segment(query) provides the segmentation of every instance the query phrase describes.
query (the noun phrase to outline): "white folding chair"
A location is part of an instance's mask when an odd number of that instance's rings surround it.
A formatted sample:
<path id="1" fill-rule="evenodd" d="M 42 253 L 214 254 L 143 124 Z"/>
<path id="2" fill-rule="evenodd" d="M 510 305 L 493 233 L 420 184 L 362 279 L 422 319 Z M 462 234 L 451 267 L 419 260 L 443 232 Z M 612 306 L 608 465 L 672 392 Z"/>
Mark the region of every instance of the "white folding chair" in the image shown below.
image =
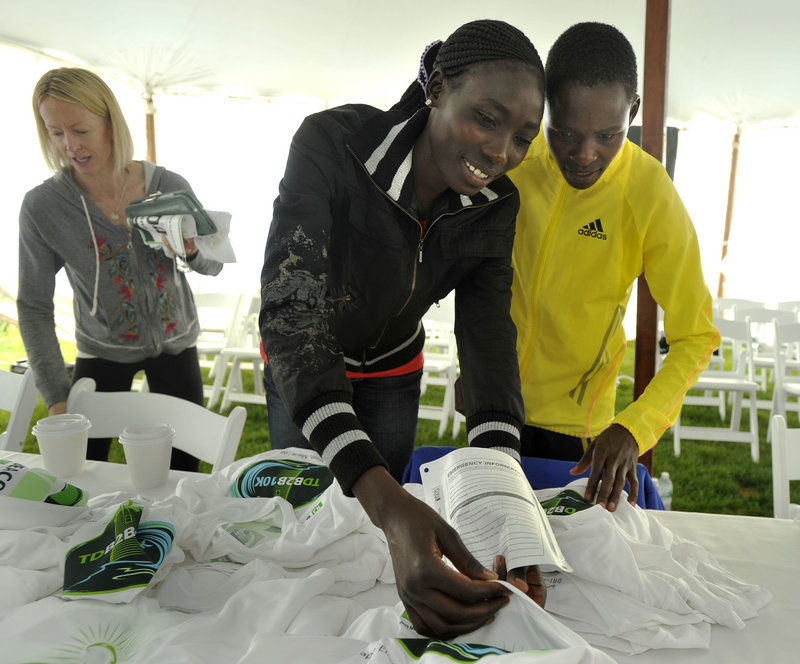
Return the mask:
<path id="1" fill-rule="evenodd" d="M 420 403 L 418 417 L 422 419 L 439 420 L 438 437 L 442 437 L 450 419 L 455 413 L 455 382 L 458 373 L 457 348 L 454 331 L 441 325 L 438 329 L 429 321 L 425 321 L 426 337 L 424 349 L 424 360 L 421 393 L 425 394 L 429 386 L 437 386 L 444 387 L 443 397 L 440 405 Z"/>
<path id="2" fill-rule="evenodd" d="M 234 461 L 246 418 L 246 410 L 242 407 L 236 407 L 226 416 L 209 410 L 195 403 L 169 395 L 150 392 L 96 392 L 94 379 L 82 377 L 72 386 L 67 401 L 67 412 L 84 414 L 91 422 L 90 437 L 103 438 L 117 437 L 128 425 L 161 422 L 169 424 L 175 429 L 174 446 L 212 465 L 212 469 L 217 469 L 228 465 Z"/>
<path id="3" fill-rule="evenodd" d="M 800 321 L 791 323 L 776 323 L 775 328 L 775 364 L 773 397 L 771 405 L 772 415 L 780 415 L 785 417 L 787 410 L 800 411 L 800 401 L 790 401 L 790 399 L 800 399 L 800 340 Z M 772 433 L 770 429 L 770 441 Z"/>
<path id="4" fill-rule="evenodd" d="M 693 389 L 698 390 L 724 391 L 732 393 L 732 406 L 729 427 L 682 426 L 680 411 L 673 426 L 674 454 L 679 457 L 682 439 L 698 440 L 744 442 L 750 444 L 752 460 L 757 463 L 759 459 L 759 445 L 756 400 L 758 384 L 754 379 L 753 358 L 753 350 L 750 341 L 750 321 L 734 321 L 722 319 L 715 322 L 724 343 L 730 343 L 732 349 L 731 364 L 730 368 L 718 369 L 708 369 L 702 372 Z M 745 431 L 740 431 L 740 422 L 744 396 L 748 396 L 749 428 Z"/>
<path id="5" fill-rule="evenodd" d="M 800 505 L 790 503 L 790 480 L 800 480 L 800 429 L 788 429 L 785 418 L 781 415 L 773 415 L 772 420 L 772 473 L 774 518 L 797 518 L 800 513 Z"/>
<path id="6" fill-rule="evenodd" d="M 237 332 L 232 342 L 220 351 L 221 368 L 215 377 L 207 407 L 211 407 L 221 398 L 220 411 L 226 410 L 232 402 L 264 404 L 265 400 L 262 378 L 264 363 L 260 350 L 260 333 L 258 322 L 260 307 L 260 292 L 251 296 L 245 307 L 243 305 Z M 253 382 L 253 390 L 245 390 L 242 373 L 248 370 L 252 372 Z"/>
<path id="7" fill-rule="evenodd" d="M 737 307 L 734 314 L 736 320 L 749 320 L 754 353 L 754 377 L 760 385 L 760 391 L 767 391 L 770 383 L 770 377 L 775 368 L 775 324 L 799 322 L 797 313 L 791 310 L 782 310 L 763 307 L 755 308 L 741 308 Z M 768 401 L 759 401 L 758 408 L 768 409 L 772 404 Z"/>
<path id="8" fill-rule="evenodd" d="M 657 319 L 656 343 L 655 370 L 657 373 L 663 364 L 664 359 L 667 351 L 662 352 L 661 341 L 662 337 L 666 341 L 664 321 L 664 309 L 658 304 L 656 305 Z M 617 387 L 624 381 L 634 383 L 635 379 L 631 376 L 619 375 L 617 379 Z"/>
<path id="9" fill-rule="evenodd" d="M 233 343 L 236 337 L 240 323 L 241 309 L 246 296 L 239 294 L 216 292 L 199 292 L 194 294 L 194 298 L 200 330 L 196 345 L 201 366 L 209 369 L 209 378 L 215 377 L 222 365 L 220 354 L 223 349 Z M 206 386 L 205 392 L 207 397 L 211 392 L 211 386 Z"/>
<path id="10" fill-rule="evenodd" d="M 30 369 L 21 374 L 12 371 L 0 370 L 0 410 L 11 412 L 6 431 L 0 434 L 0 449 L 16 451 L 21 451 L 30 428 L 30 424 L 38 396 L 34 382 L 33 373 Z"/>
<path id="11" fill-rule="evenodd" d="M 704 390 L 702 395 L 693 393 L 687 393 L 682 404 L 687 405 L 716 406 L 719 412 L 721 420 L 725 420 L 727 411 L 726 400 L 726 392 L 719 390 Z M 720 348 L 716 354 L 712 354 L 707 369 L 709 371 L 720 370 L 724 369 L 724 349 Z M 660 370 L 666 358 L 666 353 L 662 354 L 660 346 L 656 351 L 656 371 Z M 663 319 L 665 314 L 659 305 L 657 308 L 659 332 L 665 334 Z M 712 307 L 714 319 L 722 316 L 717 309 Z M 733 315 L 733 309 L 731 309 L 731 320 Z"/>
<path id="12" fill-rule="evenodd" d="M 777 303 L 777 309 L 798 312 L 800 312 L 800 301 L 793 300 L 791 301 L 781 301 Z"/>
<path id="13" fill-rule="evenodd" d="M 238 402 L 264 405 L 266 399 L 263 384 L 264 359 L 261 353 L 260 343 L 259 314 L 258 311 L 249 313 L 243 323 L 243 328 L 238 347 L 224 349 L 223 354 L 230 363 L 228 378 L 226 382 L 220 410 L 224 411 L 234 402 Z M 245 371 L 251 372 L 252 376 L 253 390 L 247 390 L 242 376 Z"/>
<path id="14" fill-rule="evenodd" d="M 455 382 L 458 375 L 458 358 L 454 327 L 455 312 L 454 305 L 454 292 L 444 298 L 430 307 L 423 320 L 426 336 L 424 350 L 424 362 L 421 389 L 423 395 L 431 385 L 445 387 L 441 404 L 419 404 L 418 418 L 435 420 L 439 421 L 438 438 L 442 437 L 448 425 L 450 418 L 454 418 L 454 438 L 457 434 L 455 403 Z"/>
<path id="15" fill-rule="evenodd" d="M 765 307 L 765 303 L 761 301 L 756 301 L 747 299 L 737 298 L 720 297 L 712 299 L 712 309 L 715 320 L 720 319 L 725 319 L 734 320 L 736 309 L 753 309 Z"/>

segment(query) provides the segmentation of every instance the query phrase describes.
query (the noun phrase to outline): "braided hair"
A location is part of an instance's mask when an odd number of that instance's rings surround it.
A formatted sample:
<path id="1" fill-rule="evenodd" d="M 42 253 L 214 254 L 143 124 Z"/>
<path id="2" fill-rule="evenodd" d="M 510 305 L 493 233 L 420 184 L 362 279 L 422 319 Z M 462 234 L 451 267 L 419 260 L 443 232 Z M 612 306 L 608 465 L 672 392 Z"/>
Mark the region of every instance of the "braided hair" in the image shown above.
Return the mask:
<path id="1" fill-rule="evenodd" d="M 438 70 L 452 83 L 473 65 L 491 61 L 510 61 L 528 65 L 544 77 L 544 68 L 538 52 L 529 39 L 518 28 L 499 20 L 483 19 L 464 24 L 451 34 L 444 42 L 436 41 L 426 47 L 422 55 L 418 77 L 407 89 L 399 101 L 393 106 L 391 110 L 403 110 L 412 113 L 425 105 L 427 82 L 433 71 Z"/>
<path id="2" fill-rule="evenodd" d="M 574 82 L 587 87 L 592 87 L 598 84 L 622 84 L 630 101 L 636 98 L 638 85 L 636 57 L 630 42 L 617 28 L 607 24 L 596 22 L 584 22 L 573 25 L 561 34 L 553 44 L 548 54 L 546 68 L 546 95 L 551 104 L 557 91 L 565 83 Z"/>

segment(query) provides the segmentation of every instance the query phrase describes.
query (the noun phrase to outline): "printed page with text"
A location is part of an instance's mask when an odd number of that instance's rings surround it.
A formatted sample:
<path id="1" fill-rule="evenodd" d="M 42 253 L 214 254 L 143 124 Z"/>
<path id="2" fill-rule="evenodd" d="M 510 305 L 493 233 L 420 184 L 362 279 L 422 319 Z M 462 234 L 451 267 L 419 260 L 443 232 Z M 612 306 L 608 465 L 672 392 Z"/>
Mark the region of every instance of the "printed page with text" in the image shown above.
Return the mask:
<path id="1" fill-rule="evenodd" d="M 459 448 L 432 462 L 422 465 L 420 469 L 426 502 L 454 527 L 472 554 L 488 569 L 493 569 L 495 555 L 504 555 L 508 570 L 531 565 L 552 565 L 566 572 L 572 571 L 561 552 L 547 519 L 519 463 L 506 453 L 491 449 L 477 448 Z"/>

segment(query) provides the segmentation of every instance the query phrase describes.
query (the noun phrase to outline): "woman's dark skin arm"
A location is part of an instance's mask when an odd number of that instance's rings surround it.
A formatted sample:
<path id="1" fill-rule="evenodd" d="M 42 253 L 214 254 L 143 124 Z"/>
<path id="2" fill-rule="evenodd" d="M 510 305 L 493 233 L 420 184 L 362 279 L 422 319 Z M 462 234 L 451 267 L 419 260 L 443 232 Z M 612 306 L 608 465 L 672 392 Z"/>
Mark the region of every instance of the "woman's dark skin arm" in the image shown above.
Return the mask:
<path id="1" fill-rule="evenodd" d="M 387 539 L 395 573 L 398 593 L 416 630 L 422 635 L 440 638 L 451 638 L 472 631 L 493 620 L 496 613 L 507 604 L 509 591 L 501 585 L 490 581 L 499 577 L 496 573 L 486 569 L 469 553 L 457 533 L 435 511 L 402 488 L 383 467 L 377 466 L 366 471 L 353 486 L 353 492 L 374 524 L 382 529 Z M 441 559 L 447 557 L 459 571 L 454 570 Z"/>

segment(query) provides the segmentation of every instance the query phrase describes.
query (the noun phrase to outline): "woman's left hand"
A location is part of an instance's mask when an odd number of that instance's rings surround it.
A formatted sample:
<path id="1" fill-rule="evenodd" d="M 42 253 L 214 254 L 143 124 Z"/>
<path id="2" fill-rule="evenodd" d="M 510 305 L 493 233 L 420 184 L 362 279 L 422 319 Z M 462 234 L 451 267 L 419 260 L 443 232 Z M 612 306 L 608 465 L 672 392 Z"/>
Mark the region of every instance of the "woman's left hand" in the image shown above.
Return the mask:
<path id="1" fill-rule="evenodd" d="M 194 239 L 192 238 L 184 238 L 183 240 L 185 255 L 187 259 L 195 256 L 199 250 Z M 163 242 L 171 254 L 175 254 L 176 253 L 169 242 L 166 235 L 162 235 Z"/>
<path id="2" fill-rule="evenodd" d="M 506 564 L 504 556 L 496 555 L 494 563 L 494 570 L 500 578 L 505 580 L 512 584 L 523 592 L 542 608 L 544 608 L 547 594 L 547 590 L 541 575 L 539 566 L 522 567 L 507 571 Z"/>
<path id="3" fill-rule="evenodd" d="M 183 242 L 186 258 L 190 258 L 196 255 L 199 250 L 194 239 L 192 238 L 184 238 Z"/>

